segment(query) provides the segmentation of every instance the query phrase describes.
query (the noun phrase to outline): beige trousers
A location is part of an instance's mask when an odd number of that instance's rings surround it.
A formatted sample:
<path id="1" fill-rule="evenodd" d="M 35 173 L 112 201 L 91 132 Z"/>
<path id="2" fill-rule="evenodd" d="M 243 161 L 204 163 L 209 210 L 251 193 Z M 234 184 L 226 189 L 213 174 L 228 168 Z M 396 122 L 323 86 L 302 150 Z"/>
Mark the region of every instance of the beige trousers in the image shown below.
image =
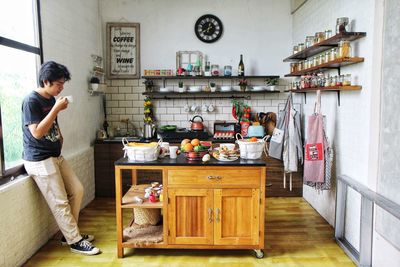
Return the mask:
<path id="1" fill-rule="evenodd" d="M 79 215 L 83 193 L 83 187 L 81 183 L 66 160 L 61 156 L 59 157 L 52 157 L 45 160 L 36 162 L 28 161 L 24 161 L 24 165 L 27 172 L 34 180 L 39 188 L 55 218 L 58 225 L 68 244 L 72 244 L 81 240 L 81 236 L 79 231 L 78 224 Z"/>

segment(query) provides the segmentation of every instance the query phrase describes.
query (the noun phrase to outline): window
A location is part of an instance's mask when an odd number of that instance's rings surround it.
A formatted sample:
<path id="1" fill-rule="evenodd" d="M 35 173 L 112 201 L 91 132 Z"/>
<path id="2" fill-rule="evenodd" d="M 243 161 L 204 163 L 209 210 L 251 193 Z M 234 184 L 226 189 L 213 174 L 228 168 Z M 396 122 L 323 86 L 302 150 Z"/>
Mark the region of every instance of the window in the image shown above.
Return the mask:
<path id="1" fill-rule="evenodd" d="M 0 116 L 0 143 L 1 177 L 5 177 L 18 174 L 16 173 L 22 170 L 22 140 L 21 117 L 21 106 L 23 98 L 32 90 L 36 88 L 37 84 L 37 72 L 41 62 L 41 56 L 39 28 L 40 24 L 39 5 L 39 0 L 15 0 L 11 1 L 7 1 L 7 5 L 2 5 L 0 11 Z"/>

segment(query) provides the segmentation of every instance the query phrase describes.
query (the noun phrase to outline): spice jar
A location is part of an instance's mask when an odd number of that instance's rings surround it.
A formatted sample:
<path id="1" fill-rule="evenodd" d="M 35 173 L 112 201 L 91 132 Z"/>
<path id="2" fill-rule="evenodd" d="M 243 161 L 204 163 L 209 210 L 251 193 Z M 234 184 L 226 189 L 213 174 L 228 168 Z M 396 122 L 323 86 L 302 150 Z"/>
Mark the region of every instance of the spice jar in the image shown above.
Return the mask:
<path id="1" fill-rule="evenodd" d="M 293 54 L 295 54 L 299 52 L 299 49 L 297 45 L 296 45 L 294 46 L 293 47 Z"/>
<path id="2" fill-rule="evenodd" d="M 321 42 L 325 40 L 325 33 L 323 32 L 316 32 L 315 35 L 315 43 L 317 43 Z"/>
<path id="3" fill-rule="evenodd" d="M 336 86 L 342 86 L 343 84 L 343 75 L 339 75 L 341 76 L 338 76 L 336 82 Z"/>
<path id="4" fill-rule="evenodd" d="M 219 65 L 217 64 L 213 64 L 215 65 L 211 65 L 211 72 L 212 76 L 219 76 Z"/>
<path id="5" fill-rule="evenodd" d="M 340 17 L 342 18 L 337 18 L 336 27 L 336 34 L 348 32 L 349 30 L 349 21 L 348 17 Z"/>
<path id="6" fill-rule="evenodd" d="M 305 45 L 306 48 L 310 47 L 314 45 L 314 36 L 306 36 Z"/>
<path id="7" fill-rule="evenodd" d="M 337 50 L 336 48 L 332 48 L 330 51 L 329 61 L 333 61 L 335 60 L 337 56 L 336 54 L 337 54 L 336 50 Z"/>
<path id="8" fill-rule="evenodd" d="M 329 75 L 328 73 L 328 75 L 325 79 L 324 87 L 329 87 L 331 82 L 331 77 Z"/>
<path id="9" fill-rule="evenodd" d="M 324 64 L 325 62 L 325 57 L 322 53 L 319 57 L 319 64 Z"/>
<path id="10" fill-rule="evenodd" d="M 345 76 L 344 74 L 343 85 L 344 86 L 351 86 L 351 74 L 346 74 Z"/>
<path id="11" fill-rule="evenodd" d="M 305 49 L 305 47 L 304 43 L 299 43 L 298 46 L 298 50 L 299 52 Z"/>
<path id="12" fill-rule="evenodd" d="M 350 42 L 345 40 L 343 40 L 339 42 L 339 50 L 338 57 L 341 58 L 347 58 L 351 56 L 350 49 Z"/>
<path id="13" fill-rule="evenodd" d="M 331 77 L 330 82 L 330 86 L 336 86 L 337 76 L 333 76 L 335 77 Z"/>
<path id="14" fill-rule="evenodd" d="M 328 52 L 325 52 L 325 63 L 329 62 L 330 60 L 330 51 L 326 51 Z"/>
<path id="15" fill-rule="evenodd" d="M 291 63 L 290 66 L 290 71 L 291 73 L 295 73 L 297 70 L 297 63 Z"/>
<path id="16" fill-rule="evenodd" d="M 298 71 L 302 71 L 304 68 L 304 61 L 300 61 L 298 64 Z"/>
<path id="17" fill-rule="evenodd" d="M 330 30 L 325 30 L 325 39 L 328 39 L 332 37 L 332 31 Z"/>

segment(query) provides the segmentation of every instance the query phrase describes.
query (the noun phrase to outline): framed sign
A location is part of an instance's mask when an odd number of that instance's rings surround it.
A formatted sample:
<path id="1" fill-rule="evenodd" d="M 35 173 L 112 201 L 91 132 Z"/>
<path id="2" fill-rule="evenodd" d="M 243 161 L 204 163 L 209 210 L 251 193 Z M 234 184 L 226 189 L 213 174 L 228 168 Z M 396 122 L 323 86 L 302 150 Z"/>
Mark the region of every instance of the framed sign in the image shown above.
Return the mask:
<path id="1" fill-rule="evenodd" d="M 107 51 L 107 79 L 119 79 L 140 78 L 140 27 L 139 23 L 106 23 L 107 33 L 106 47 Z"/>

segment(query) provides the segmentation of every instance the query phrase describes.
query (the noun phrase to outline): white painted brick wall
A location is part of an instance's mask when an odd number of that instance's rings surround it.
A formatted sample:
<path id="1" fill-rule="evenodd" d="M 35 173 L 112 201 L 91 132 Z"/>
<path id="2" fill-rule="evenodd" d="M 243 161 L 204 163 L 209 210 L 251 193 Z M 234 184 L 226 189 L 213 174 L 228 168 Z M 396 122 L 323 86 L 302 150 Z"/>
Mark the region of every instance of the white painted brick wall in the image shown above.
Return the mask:
<path id="1" fill-rule="evenodd" d="M 189 120 L 196 115 L 202 115 L 206 129 L 213 134 L 213 125 L 215 120 L 235 121 L 231 114 L 232 105 L 229 99 L 215 98 L 206 98 L 209 94 L 204 94 L 204 99 L 200 98 L 194 99 L 189 96 L 176 99 L 162 100 L 153 100 L 153 110 L 158 125 L 173 124 L 179 127 L 184 127 L 189 128 L 190 124 Z M 141 93 L 145 90 L 144 86 L 138 86 L 133 90 L 127 84 L 142 84 L 142 80 L 139 79 L 135 80 L 113 80 L 108 83 L 113 85 L 108 88 L 106 94 L 107 119 L 111 127 L 115 128 L 120 127 L 122 135 L 126 133 L 126 124 L 120 121 L 128 118 L 130 119 L 129 130 L 131 133 L 132 123 L 137 130 L 143 127 L 143 111 L 144 97 Z M 287 97 L 287 93 L 266 93 L 264 94 L 251 94 L 251 99 L 243 101 L 252 107 L 253 112 L 270 112 L 268 111 L 278 112 L 278 104 L 284 104 Z M 212 103 L 215 107 L 215 111 L 211 112 L 200 111 L 196 113 L 192 112 L 185 112 L 183 107 L 187 104 L 191 106 L 196 103 L 200 108 L 204 104 L 208 106 Z M 185 84 L 207 85 L 207 81 L 197 80 L 185 80 Z M 263 84 L 262 80 L 257 79 L 249 81 L 254 85 Z M 218 85 L 231 84 L 231 80 L 219 80 Z M 177 88 L 177 82 L 168 81 L 168 85 Z"/>
<path id="2" fill-rule="evenodd" d="M 20 266 L 26 261 L 42 246 L 59 230 L 51 212 L 35 183 L 30 177 L 21 177 L 14 181 L 1 187 L 0 190 L 0 212 L 1 216 L 0 223 L 0 266 L 5 267 L 11 267 Z M 94 185 L 94 164 L 93 147 L 84 151 L 66 157 L 66 158 L 82 183 L 85 190 L 82 205 L 82 209 L 84 207 L 94 199 L 95 186 Z M 69 253 L 67 249 L 65 253 Z"/>

